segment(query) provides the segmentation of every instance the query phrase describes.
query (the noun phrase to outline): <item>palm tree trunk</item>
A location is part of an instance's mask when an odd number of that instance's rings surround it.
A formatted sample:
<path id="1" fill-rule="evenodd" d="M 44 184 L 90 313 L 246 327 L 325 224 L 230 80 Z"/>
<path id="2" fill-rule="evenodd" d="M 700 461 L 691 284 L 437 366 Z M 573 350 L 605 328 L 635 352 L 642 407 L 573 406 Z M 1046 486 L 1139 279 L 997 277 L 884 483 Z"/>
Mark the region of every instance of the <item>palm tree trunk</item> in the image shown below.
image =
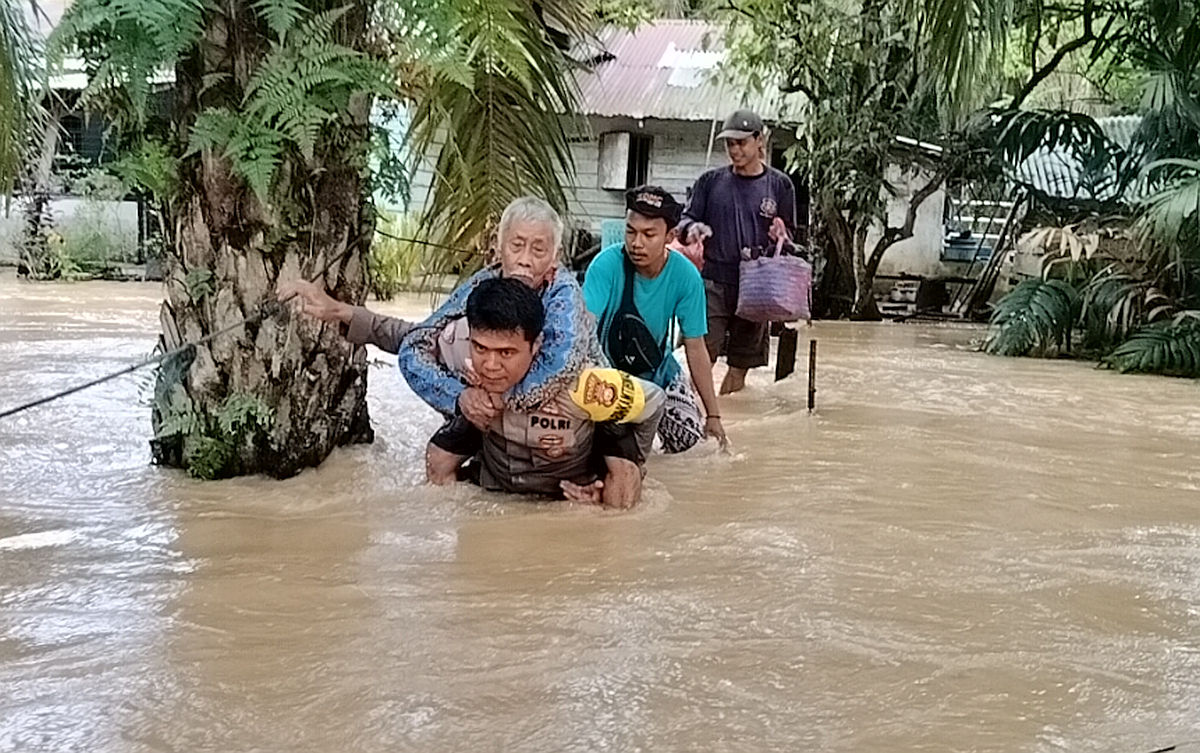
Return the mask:
<path id="1" fill-rule="evenodd" d="M 364 95 L 352 104 L 351 124 L 317 147 L 311 163 L 291 154 L 281 166 L 269 202 L 262 202 L 232 171 L 225 157 L 209 152 L 185 163 L 165 257 L 166 300 L 161 311 L 164 346 L 190 342 L 251 317 L 272 300 L 278 279 L 312 278 L 329 266 L 321 280 L 334 297 L 360 305 L 366 297 L 365 258 L 375 226 L 365 173 L 370 98 Z M 365 348 L 349 345 L 334 328 L 281 314 L 248 324 L 197 348 L 188 360 L 165 364 L 159 373 L 152 418 L 157 440 L 152 442 L 157 463 L 187 467 L 195 476 L 212 477 L 259 473 L 283 478 L 320 463 L 335 446 L 373 440 L 366 403 L 367 373 Z M 227 0 L 217 22 L 206 24 L 212 43 L 177 66 L 176 124 L 182 138 L 202 106 L 221 105 L 237 96 L 245 84 L 248 58 L 266 53 L 248 2 Z M 359 6 L 345 18 L 360 40 L 365 31 L 367 10 Z M 226 74 L 232 87 L 204 89 L 200 83 L 213 74 Z M 236 421 L 249 404 L 260 421 Z"/>
<path id="2" fill-rule="evenodd" d="M 24 213 L 24 226 L 21 238 L 19 271 L 31 278 L 43 280 L 51 278 L 55 274 L 48 247 L 46 233 L 50 220 L 50 183 L 54 161 L 58 148 L 62 107 L 56 101 L 46 116 L 37 159 L 28 176 L 27 197 L 28 201 Z"/>

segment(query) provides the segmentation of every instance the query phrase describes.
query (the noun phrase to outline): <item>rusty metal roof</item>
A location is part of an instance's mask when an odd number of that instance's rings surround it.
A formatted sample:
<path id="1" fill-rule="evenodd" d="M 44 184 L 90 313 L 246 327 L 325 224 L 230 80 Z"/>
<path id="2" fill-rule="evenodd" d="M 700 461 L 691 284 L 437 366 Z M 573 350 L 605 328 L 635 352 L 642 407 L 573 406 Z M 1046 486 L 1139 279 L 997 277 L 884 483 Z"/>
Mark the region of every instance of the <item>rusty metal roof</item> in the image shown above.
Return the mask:
<path id="1" fill-rule="evenodd" d="M 722 82 L 718 74 L 725 57 L 722 28 L 705 22 L 681 20 L 658 20 L 632 31 L 610 27 L 600 32 L 598 48 L 582 51 L 582 56 L 597 60 L 592 70 L 579 76 L 581 110 L 584 115 L 694 121 L 722 119 L 731 111 L 743 107 L 755 110 L 766 120 L 795 122 L 799 97 L 782 95 L 777 91 L 761 94 L 747 91 L 747 87 Z"/>

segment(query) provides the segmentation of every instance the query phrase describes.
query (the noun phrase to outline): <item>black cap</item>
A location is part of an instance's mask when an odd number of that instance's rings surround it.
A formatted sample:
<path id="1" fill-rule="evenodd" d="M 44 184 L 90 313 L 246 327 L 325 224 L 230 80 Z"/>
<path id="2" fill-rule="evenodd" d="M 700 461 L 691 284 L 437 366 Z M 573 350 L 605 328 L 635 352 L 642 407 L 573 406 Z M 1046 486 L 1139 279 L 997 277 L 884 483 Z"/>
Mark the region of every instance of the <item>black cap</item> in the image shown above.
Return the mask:
<path id="1" fill-rule="evenodd" d="M 626 208 L 644 216 L 654 218 L 662 218 L 667 222 L 668 228 L 673 228 L 678 224 L 684 207 L 676 201 L 673 195 L 660 186 L 645 185 L 626 190 Z"/>
<path id="2" fill-rule="evenodd" d="M 742 139 L 763 133 L 764 129 L 763 121 L 757 114 L 750 110 L 736 110 L 724 120 L 723 130 L 715 136 L 722 139 L 727 138 Z"/>

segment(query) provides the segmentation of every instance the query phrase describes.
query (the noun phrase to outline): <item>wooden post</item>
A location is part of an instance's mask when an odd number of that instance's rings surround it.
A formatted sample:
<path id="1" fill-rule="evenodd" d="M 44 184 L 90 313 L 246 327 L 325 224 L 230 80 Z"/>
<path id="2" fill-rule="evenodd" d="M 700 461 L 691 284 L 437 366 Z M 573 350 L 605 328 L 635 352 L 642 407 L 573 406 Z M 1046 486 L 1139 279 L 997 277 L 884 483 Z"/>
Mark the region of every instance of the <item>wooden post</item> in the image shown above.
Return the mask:
<path id="1" fill-rule="evenodd" d="M 815 383 L 817 348 L 817 341 L 814 339 L 810 339 L 809 346 L 808 375 L 808 411 L 813 412 L 815 405 L 815 398 L 816 388 Z"/>
<path id="2" fill-rule="evenodd" d="M 775 381 L 780 381 L 793 373 L 795 369 L 798 339 L 798 331 L 785 325 L 780 328 L 778 339 L 777 360 L 775 376 Z"/>

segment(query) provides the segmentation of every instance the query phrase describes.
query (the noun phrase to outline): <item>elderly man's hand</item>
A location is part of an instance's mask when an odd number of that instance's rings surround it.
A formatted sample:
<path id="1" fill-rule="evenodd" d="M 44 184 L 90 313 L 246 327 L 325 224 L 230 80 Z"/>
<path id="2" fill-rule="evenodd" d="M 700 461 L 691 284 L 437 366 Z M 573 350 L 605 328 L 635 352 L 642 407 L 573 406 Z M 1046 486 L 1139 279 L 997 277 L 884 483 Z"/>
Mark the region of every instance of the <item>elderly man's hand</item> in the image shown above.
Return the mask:
<path id="1" fill-rule="evenodd" d="M 712 228 L 705 223 L 697 222 L 693 222 L 687 226 L 686 232 L 681 234 L 682 241 L 684 245 L 691 245 L 704 240 L 712 236 L 713 232 Z"/>
<path id="2" fill-rule="evenodd" d="M 458 403 L 460 410 L 465 418 L 478 428 L 486 431 L 491 422 L 498 416 L 503 409 L 503 403 L 502 398 L 477 387 L 467 387 L 459 396 Z"/>
<path id="3" fill-rule="evenodd" d="M 353 307 L 348 304 L 338 301 L 330 296 L 320 287 L 313 283 L 301 280 L 280 283 L 277 288 L 277 299 L 282 302 L 294 299 L 298 302 L 298 308 L 306 314 L 323 322 L 334 324 L 340 323 L 349 324 L 353 315 Z"/>

